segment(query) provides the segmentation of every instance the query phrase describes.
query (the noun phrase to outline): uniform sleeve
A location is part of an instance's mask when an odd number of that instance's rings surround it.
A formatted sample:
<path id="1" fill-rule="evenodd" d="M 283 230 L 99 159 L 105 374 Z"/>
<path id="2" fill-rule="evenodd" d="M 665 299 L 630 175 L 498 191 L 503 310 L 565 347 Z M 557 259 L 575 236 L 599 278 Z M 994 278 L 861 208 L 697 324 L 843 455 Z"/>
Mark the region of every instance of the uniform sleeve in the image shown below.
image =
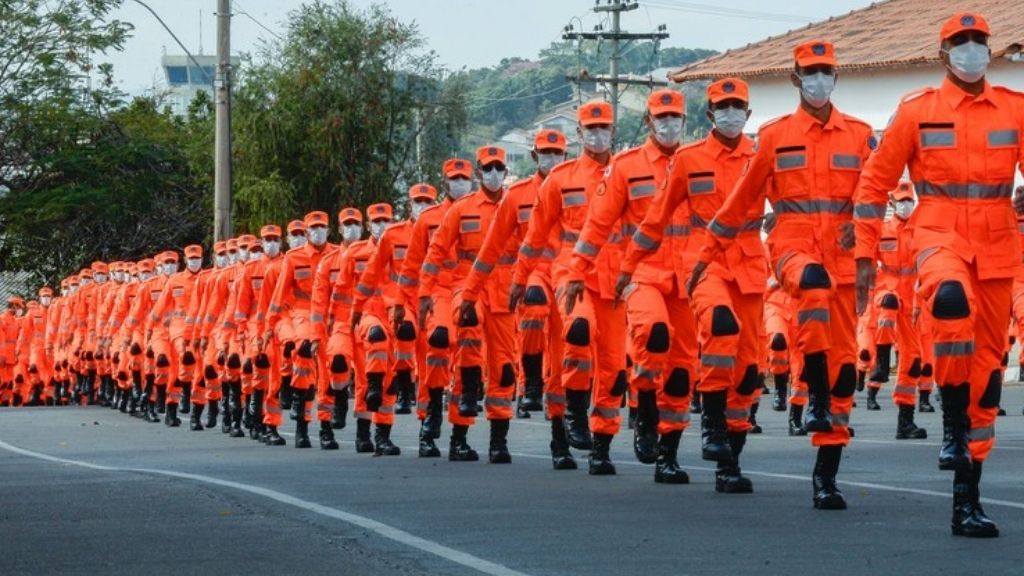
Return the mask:
<path id="1" fill-rule="evenodd" d="M 614 226 L 622 216 L 628 197 L 628 187 L 625 170 L 619 170 L 618 163 L 613 161 L 606 176 L 590 199 L 586 218 L 571 258 L 570 265 L 576 280 L 582 280 L 585 274 L 594 269 L 601 247 L 607 243 Z"/>
<path id="2" fill-rule="evenodd" d="M 502 200 L 495 214 L 491 225 L 464 284 L 462 298 L 467 301 L 476 301 L 479 293 L 506 247 L 509 239 L 515 234 L 515 229 L 518 224 L 518 201 L 516 197 L 507 194 Z"/>
<path id="3" fill-rule="evenodd" d="M 255 266 L 247 266 L 240 280 L 235 285 L 236 295 L 233 316 L 239 331 L 246 331 L 249 322 L 253 299 L 252 278 Z"/>
<path id="4" fill-rule="evenodd" d="M 157 301 L 146 317 L 144 325 L 147 331 L 151 331 L 161 322 L 166 312 L 169 305 L 170 297 L 172 291 L 168 283 L 161 292 Z"/>
<path id="5" fill-rule="evenodd" d="M 292 259 L 286 256 L 280 268 L 279 274 L 267 311 L 267 322 L 268 328 L 274 328 L 281 318 L 283 313 L 287 308 L 286 297 L 290 288 L 290 284 L 293 280 Z"/>
<path id="6" fill-rule="evenodd" d="M 874 258 L 876 254 L 883 220 L 890 191 L 896 188 L 905 168 L 915 149 L 914 132 L 916 127 L 905 105 L 900 105 L 896 112 L 890 125 L 885 131 L 880 145 L 868 159 L 861 173 L 854 197 L 854 222 L 856 239 L 855 258 Z"/>
<path id="7" fill-rule="evenodd" d="M 458 239 L 461 208 L 461 204 L 452 206 L 445 215 L 441 225 L 435 233 L 431 241 L 421 268 L 421 276 L 419 290 L 420 297 L 427 295 L 431 292 L 436 282 L 445 258 L 449 254 Z"/>
<path id="8" fill-rule="evenodd" d="M 315 272 L 312 288 L 310 311 L 310 322 L 317 323 L 323 324 L 325 321 L 325 316 L 330 303 L 332 284 L 330 280 L 330 256 L 321 259 Z"/>
<path id="9" fill-rule="evenodd" d="M 355 287 L 353 309 L 359 312 L 363 310 L 366 302 L 380 285 L 384 270 L 388 263 L 393 261 L 394 245 L 392 238 L 394 234 L 385 231 L 368 261 L 365 269 Z"/>
<path id="10" fill-rule="evenodd" d="M 542 257 L 560 216 L 562 207 L 560 186 L 557 182 L 558 178 L 549 176 L 540 187 L 536 204 L 532 212 L 525 236 L 520 249 L 514 273 L 514 284 L 526 284 L 527 279 Z"/>
<path id="11" fill-rule="evenodd" d="M 262 334 L 267 330 L 268 324 L 269 306 L 276 287 L 280 265 L 269 264 L 265 270 L 264 281 L 260 291 L 257 307 L 256 317 L 258 334 Z"/>
<path id="12" fill-rule="evenodd" d="M 688 198 L 688 180 L 686 164 L 680 156 L 676 156 L 664 182 L 655 195 L 640 225 L 630 241 L 621 268 L 624 273 L 633 274 L 641 260 L 658 250 L 664 237 L 664 232 L 678 206 Z"/>
<path id="13" fill-rule="evenodd" d="M 420 268 L 427 253 L 429 232 L 426 219 L 421 216 L 414 224 L 412 234 L 398 278 L 399 289 L 398 294 L 398 305 L 405 307 L 415 300 L 416 295 L 420 280 Z"/>

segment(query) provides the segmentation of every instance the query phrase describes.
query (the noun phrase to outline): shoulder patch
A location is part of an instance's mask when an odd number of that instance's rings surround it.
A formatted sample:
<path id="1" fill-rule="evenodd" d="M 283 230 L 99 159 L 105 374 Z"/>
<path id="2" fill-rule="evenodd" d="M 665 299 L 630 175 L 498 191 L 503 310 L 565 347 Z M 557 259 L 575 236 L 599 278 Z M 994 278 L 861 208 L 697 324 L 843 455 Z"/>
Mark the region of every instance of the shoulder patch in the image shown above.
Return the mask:
<path id="1" fill-rule="evenodd" d="M 925 87 L 920 89 L 910 92 L 906 94 L 902 97 L 900 102 L 904 103 L 912 101 L 920 97 L 933 92 L 938 89 L 934 87 Z"/>
<path id="2" fill-rule="evenodd" d="M 1006 93 L 1018 97 L 1024 97 L 1024 92 L 1013 89 L 1006 86 L 998 85 L 993 85 L 992 88 L 994 91 Z"/>
<path id="3" fill-rule="evenodd" d="M 791 114 L 786 114 L 781 116 L 771 119 L 765 122 L 759 127 L 758 131 L 759 133 L 772 126 L 782 121 L 787 119 L 793 115 Z"/>

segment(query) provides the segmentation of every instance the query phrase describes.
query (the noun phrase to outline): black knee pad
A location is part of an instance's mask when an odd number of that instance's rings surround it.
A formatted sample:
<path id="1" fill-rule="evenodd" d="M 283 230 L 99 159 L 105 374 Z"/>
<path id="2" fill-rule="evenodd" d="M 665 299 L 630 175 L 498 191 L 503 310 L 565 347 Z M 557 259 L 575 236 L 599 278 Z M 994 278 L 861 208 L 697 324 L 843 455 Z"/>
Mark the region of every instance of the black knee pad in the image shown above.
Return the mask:
<path id="1" fill-rule="evenodd" d="M 255 358 L 254 364 L 257 369 L 269 369 L 271 366 L 269 357 L 264 353 L 258 353 Z"/>
<path id="2" fill-rule="evenodd" d="M 476 310 L 475 306 L 469 308 L 464 316 L 459 318 L 460 322 L 460 326 L 467 327 L 474 327 L 479 325 L 479 319 Z"/>
<path id="3" fill-rule="evenodd" d="M 915 358 L 912 363 L 908 371 L 908 375 L 912 378 L 919 378 L 922 374 L 921 362 L 920 358 Z"/>
<path id="4" fill-rule="evenodd" d="M 590 329 L 588 321 L 582 318 L 575 318 L 566 334 L 566 342 L 571 345 L 582 346 L 590 346 Z"/>
<path id="5" fill-rule="evenodd" d="M 403 321 L 398 327 L 396 331 L 396 340 L 407 342 L 416 340 L 416 333 L 414 325 L 409 321 Z"/>
<path id="6" fill-rule="evenodd" d="M 284 343 L 283 352 L 283 356 L 290 359 L 295 349 L 295 344 L 291 341 Z"/>
<path id="7" fill-rule="evenodd" d="M 740 329 L 737 320 L 731 310 L 725 306 L 719 305 L 714 308 L 712 313 L 711 332 L 713 336 L 729 336 L 739 334 Z"/>
<path id="8" fill-rule="evenodd" d="M 226 363 L 227 367 L 231 369 L 237 369 L 241 368 L 241 360 L 238 354 L 233 353 L 228 356 Z"/>
<path id="9" fill-rule="evenodd" d="M 513 365 L 507 363 L 502 365 L 500 384 L 501 388 L 506 388 L 515 385 L 515 373 Z"/>
<path id="10" fill-rule="evenodd" d="M 435 328 L 428 339 L 428 345 L 434 348 L 445 349 L 450 348 L 450 342 L 448 329 L 442 326 Z"/>
<path id="11" fill-rule="evenodd" d="M 869 350 L 863 349 L 859 353 L 858 357 L 861 362 L 867 362 L 871 360 L 871 354 Z"/>
<path id="12" fill-rule="evenodd" d="M 773 335 L 771 340 L 770 345 L 771 350 L 778 352 L 786 351 L 788 348 L 788 344 L 784 335 L 779 333 Z"/>
<path id="13" fill-rule="evenodd" d="M 742 395 L 747 396 L 752 394 L 761 387 L 757 365 L 750 365 L 746 367 L 743 376 L 738 387 L 737 392 Z"/>
<path id="14" fill-rule="evenodd" d="M 674 368 L 666 380 L 664 387 L 664 391 L 667 396 L 683 398 L 690 394 L 690 378 L 687 369 Z"/>
<path id="15" fill-rule="evenodd" d="M 932 312 L 934 318 L 941 320 L 960 319 L 970 317 L 970 307 L 964 287 L 960 281 L 944 281 L 938 286 L 934 299 Z"/>
<path id="16" fill-rule="evenodd" d="M 159 354 L 156 359 L 156 366 L 159 368 L 165 368 L 171 366 L 168 357 L 163 354 Z"/>
<path id="17" fill-rule="evenodd" d="M 244 362 L 242 366 L 242 370 L 243 374 L 252 375 L 254 371 L 253 364 L 251 359 L 247 358 Z"/>
<path id="18" fill-rule="evenodd" d="M 132 343 L 130 350 L 131 354 L 136 356 L 142 354 L 143 351 L 141 347 L 138 343 Z M 65 369 L 67 367 L 65 361 L 64 365 Z"/>
<path id="19" fill-rule="evenodd" d="M 385 331 L 382 326 L 378 325 L 372 325 L 368 331 L 367 339 L 369 343 L 376 343 L 383 342 L 387 340 L 387 336 Z"/>
<path id="20" fill-rule="evenodd" d="M 1004 369 L 1008 366 L 1009 358 L 1008 352 L 1004 352 L 1004 354 L 1001 361 L 1001 365 Z"/>
<path id="21" fill-rule="evenodd" d="M 28 372 L 31 374 L 38 374 L 38 369 L 36 365 L 34 364 L 30 364 L 28 368 Z"/>
<path id="22" fill-rule="evenodd" d="M 1002 370 L 994 370 L 991 374 L 983 394 L 979 401 L 979 407 L 989 409 L 998 407 L 1001 400 L 1002 378 Z"/>
<path id="23" fill-rule="evenodd" d="M 930 378 L 933 374 L 933 368 L 932 364 L 928 363 L 923 366 L 921 370 L 921 377 Z"/>
<path id="24" fill-rule="evenodd" d="M 668 351 L 670 346 L 670 342 L 668 326 L 662 322 L 656 322 L 651 327 L 650 333 L 646 345 L 647 351 L 654 353 L 664 353 Z"/>
<path id="25" fill-rule="evenodd" d="M 206 380 L 211 381 L 215 380 L 218 376 L 216 369 L 212 366 L 206 366 L 204 371 L 204 375 Z"/>
<path id="26" fill-rule="evenodd" d="M 831 282 L 828 274 L 823 265 L 816 263 L 811 263 L 804 267 L 801 277 L 799 286 L 801 290 L 814 289 L 826 289 L 831 288 Z"/>
<path id="27" fill-rule="evenodd" d="M 196 364 L 196 360 L 194 355 L 191 351 L 187 351 L 183 354 L 182 361 L 183 365 L 188 366 L 192 366 Z"/>
<path id="28" fill-rule="evenodd" d="M 857 381 L 856 369 L 854 364 L 843 364 L 840 368 L 836 383 L 832 390 L 833 397 L 842 398 L 846 398 L 851 397 L 854 393 Z"/>
<path id="29" fill-rule="evenodd" d="M 155 355 L 154 350 L 153 352 L 152 348 L 147 348 L 146 352 L 145 353 L 146 358 L 150 359 L 154 359 Z"/>
<path id="30" fill-rule="evenodd" d="M 893 310 L 899 310 L 899 302 L 897 297 L 894 294 L 888 293 L 883 295 L 880 301 L 880 307 L 884 309 Z"/>
<path id="31" fill-rule="evenodd" d="M 544 289 L 538 286 L 528 286 L 525 292 L 523 302 L 527 305 L 546 305 L 548 302 L 545 291 Z"/>
<path id="32" fill-rule="evenodd" d="M 610 394 L 615 397 L 622 397 L 628 388 L 628 380 L 626 372 L 623 370 L 617 373 L 615 381 Z"/>
<path id="33" fill-rule="evenodd" d="M 340 374 L 345 372 L 349 369 L 345 358 L 341 355 L 335 355 L 332 359 L 330 367 L 330 371 L 335 374 Z"/>

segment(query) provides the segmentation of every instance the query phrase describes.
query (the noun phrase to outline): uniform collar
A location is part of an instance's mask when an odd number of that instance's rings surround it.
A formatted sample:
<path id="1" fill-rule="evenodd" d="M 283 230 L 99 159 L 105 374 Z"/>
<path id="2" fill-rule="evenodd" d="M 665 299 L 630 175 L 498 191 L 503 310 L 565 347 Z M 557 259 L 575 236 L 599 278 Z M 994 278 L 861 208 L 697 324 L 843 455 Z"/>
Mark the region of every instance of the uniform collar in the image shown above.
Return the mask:
<path id="1" fill-rule="evenodd" d="M 715 137 L 713 133 L 709 133 L 705 140 L 704 145 L 712 157 L 719 158 L 723 153 L 732 157 L 743 156 L 749 156 L 753 154 L 753 140 L 744 134 L 736 148 L 730 150 Z"/>
<path id="2" fill-rule="evenodd" d="M 664 154 L 657 144 L 653 136 L 648 136 L 642 147 L 645 156 L 650 164 L 654 164 L 661 160 L 670 160 L 674 152 L 668 155 Z M 678 145 L 676 149 L 678 151 Z"/>
<path id="3" fill-rule="evenodd" d="M 817 127 L 822 130 L 827 130 L 838 129 L 843 131 L 847 130 L 847 124 L 842 115 L 833 102 L 831 109 L 829 120 L 823 125 L 813 116 L 808 113 L 802 106 L 798 106 L 797 110 L 793 117 L 803 132 L 806 133 L 813 127 Z"/>
<path id="4" fill-rule="evenodd" d="M 993 89 L 986 79 L 982 93 L 977 96 L 971 95 L 952 82 L 948 77 L 945 77 L 939 90 L 941 97 L 951 108 L 956 109 L 965 101 L 992 102 Z"/>
<path id="5" fill-rule="evenodd" d="M 586 170 L 595 171 L 602 171 L 606 168 L 607 164 L 600 163 L 594 159 L 584 150 L 580 155 L 578 159 L 578 165 Z"/>

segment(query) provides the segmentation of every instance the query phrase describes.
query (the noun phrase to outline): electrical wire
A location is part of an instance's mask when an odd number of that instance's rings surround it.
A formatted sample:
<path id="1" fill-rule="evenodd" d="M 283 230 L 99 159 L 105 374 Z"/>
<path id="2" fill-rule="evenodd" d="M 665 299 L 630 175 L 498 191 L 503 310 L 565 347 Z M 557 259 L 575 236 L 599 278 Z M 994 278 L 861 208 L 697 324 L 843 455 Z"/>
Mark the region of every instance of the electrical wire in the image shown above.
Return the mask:
<path id="1" fill-rule="evenodd" d="M 232 1 L 236 13 L 245 16 L 258 26 L 270 34 L 278 40 L 283 40 L 283 38 L 239 6 L 238 2 Z"/>
<path id="2" fill-rule="evenodd" d="M 730 8 L 694 2 L 684 2 L 677 0 L 642 0 L 644 4 L 656 9 L 668 10 L 708 15 L 787 23 L 809 23 L 815 20 L 815 17 L 781 13 Z"/>
<path id="3" fill-rule="evenodd" d="M 212 86 L 213 80 L 206 71 L 205 68 L 200 65 L 196 59 L 163 20 L 151 7 L 141 0 L 134 0 L 135 2 L 143 7 L 150 12 L 170 35 L 191 61 L 200 71 L 204 77 Z"/>

